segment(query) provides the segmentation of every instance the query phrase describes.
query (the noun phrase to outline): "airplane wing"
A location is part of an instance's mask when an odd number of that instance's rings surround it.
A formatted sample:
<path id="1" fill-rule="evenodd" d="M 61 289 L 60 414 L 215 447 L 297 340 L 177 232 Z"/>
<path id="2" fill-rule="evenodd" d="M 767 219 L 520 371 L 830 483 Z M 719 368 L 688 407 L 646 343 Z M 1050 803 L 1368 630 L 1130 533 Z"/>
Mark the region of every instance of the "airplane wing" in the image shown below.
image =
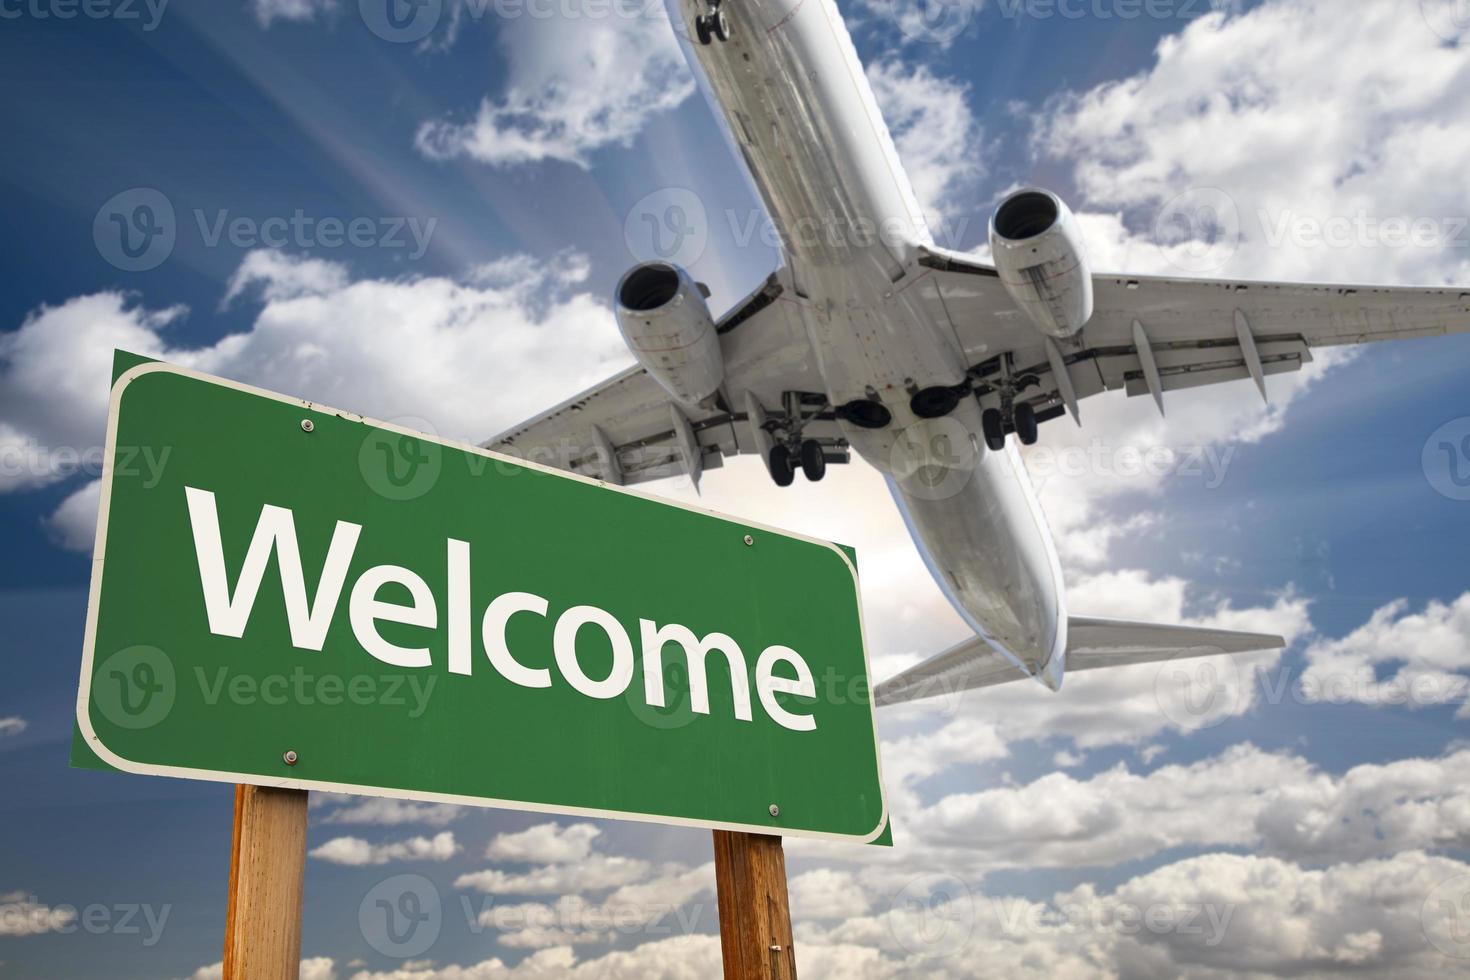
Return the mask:
<path id="1" fill-rule="evenodd" d="M 1001 375 L 1001 355 L 1010 353 L 1012 376 L 1026 381 L 1020 399 L 1030 402 L 1041 422 L 1069 411 L 1078 418 L 1077 402 L 1099 392 L 1123 388 L 1129 396 L 1151 395 L 1162 410 L 1166 391 L 1250 378 L 1265 397 L 1265 376 L 1296 371 L 1311 362 L 1313 348 L 1470 331 L 1470 291 L 1454 288 L 1404 288 L 1112 275 L 1094 275 L 1095 313 L 1077 337 L 1053 342 L 1032 328 L 1007 294 L 994 268 L 960 254 L 931 247 L 920 261 L 927 268 L 929 281 L 918 285 L 933 315 L 950 324 L 972 366 L 971 375 L 984 406 L 997 406 L 1000 398 L 986 383 Z"/>
<path id="2" fill-rule="evenodd" d="M 1286 643 L 1278 636 L 1180 626 L 1169 626 L 1077 617 L 1068 619 L 1067 673 L 1171 660 L 1282 648 Z M 876 687 L 873 702 L 878 707 L 1026 679 L 1026 675 L 978 636 L 961 643 Z"/>
<path id="3" fill-rule="evenodd" d="M 848 445 L 830 412 L 821 412 L 826 402 L 825 389 L 783 269 L 738 304 L 717 323 L 727 375 L 717 408 L 691 412 L 682 408 L 642 368 L 634 366 L 484 443 L 485 447 L 624 486 L 687 473 L 697 485 L 702 471 L 722 466 L 725 457 L 740 453 L 763 453 L 769 449 L 769 432 L 780 427 L 792 411 L 810 417 L 803 434 L 822 443 L 829 463 L 848 462 Z M 786 392 L 803 393 L 796 399 L 784 398 Z"/>
<path id="4" fill-rule="evenodd" d="M 1407 288 L 1110 275 L 1094 276 L 1095 312 L 1089 324 L 1073 338 L 1055 342 L 1033 329 L 1006 292 L 994 268 L 962 254 L 928 246 L 920 258 L 925 270 L 914 287 L 939 323 L 948 323 L 970 365 L 971 382 L 984 407 L 998 407 L 1003 356 L 1040 422 L 1079 411 L 1078 402 L 1109 389 L 1153 397 L 1162 411 L 1167 391 L 1250 378 L 1264 395 L 1266 376 L 1300 370 L 1318 347 L 1470 331 L 1470 291 L 1451 288 Z M 718 322 L 727 373 L 718 407 L 691 413 L 678 408 L 659 385 L 638 366 L 627 370 L 485 443 L 488 448 L 624 485 L 688 473 L 697 484 L 702 471 L 719 467 L 728 455 L 768 452 L 771 432 L 797 413 L 810 418 L 803 432 L 823 445 L 829 462 L 847 462 L 849 447 L 829 409 L 786 270 L 780 270 Z"/>

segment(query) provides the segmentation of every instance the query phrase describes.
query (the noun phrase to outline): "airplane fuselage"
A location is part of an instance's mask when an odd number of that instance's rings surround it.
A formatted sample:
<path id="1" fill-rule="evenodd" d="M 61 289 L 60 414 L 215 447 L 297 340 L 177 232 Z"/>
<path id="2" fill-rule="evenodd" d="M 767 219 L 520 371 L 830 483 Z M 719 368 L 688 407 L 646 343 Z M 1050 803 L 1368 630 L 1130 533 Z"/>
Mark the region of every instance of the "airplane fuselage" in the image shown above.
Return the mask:
<path id="1" fill-rule="evenodd" d="M 840 423 L 855 451 L 886 475 L 905 520 L 935 579 L 968 624 L 1027 671 L 1055 688 L 1062 678 L 1067 623 L 1062 580 L 1053 541 L 1015 448 L 997 452 L 985 449 L 978 401 L 967 397 L 946 417 L 921 420 L 910 408 L 910 395 L 921 388 L 960 386 L 969 366 L 951 328 L 927 313 L 914 287 L 927 271 L 918 262 L 921 246 L 932 243 L 927 226 L 834 0 L 725 0 L 721 8 L 731 27 L 729 40 L 699 45 L 693 21 L 707 10 L 704 0 L 666 0 L 673 23 L 714 100 L 782 241 L 788 273 L 832 405 L 876 400 L 892 415 L 881 429 Z"/>

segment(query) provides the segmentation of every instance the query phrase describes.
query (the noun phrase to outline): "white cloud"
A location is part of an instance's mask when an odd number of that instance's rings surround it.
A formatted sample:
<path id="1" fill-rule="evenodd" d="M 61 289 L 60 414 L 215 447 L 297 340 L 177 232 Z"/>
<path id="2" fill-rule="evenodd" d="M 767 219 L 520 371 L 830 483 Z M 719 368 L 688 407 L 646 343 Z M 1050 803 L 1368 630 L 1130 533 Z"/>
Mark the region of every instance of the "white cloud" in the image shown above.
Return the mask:
<path id="1" fill-rule="evenodd" d="M 1136 774 L 1121 765 L 1084 780 L 1056 772 L 1027 785 L 947 795 L 904 821 L 908 831 L 928 845 L 962 850 L 972 868 L 1106 865 L 1142 858 L 1185 844 L 1222 846 L 1250 844 L 1256 836 L 1248 815 L 1285 781 L 1304 778 L 1311 768 L 1300 759 L 1263 753 L 1249 746 L 1236 746 L 1221 756 L 1187 767 L 1167 766 L 1147 775 Z"/>
<path id="2" fill-rule="evenodd" d="M 715 885 L 713 864 L 692 868 L 672 863 L 650 874 L 651 865 L 642 862 L 644 874 L 636 881 L 617 888 L 598 901 L 573 892 L 549 902 L 485 903 L 475 920 L 480 926 L 496 930 L 500 943 L 517 949 L 607 943 L 621 935 L 646 934 L 691 933 L 698 928 L 708 905 L 695 903 L 697 899 L 712 897 Z M 587 890 L 604 890 L 601 884 L 590 884 Z M 572 869 L 558 866 L 556 873 Z"/>
<path id="3" fill-rule="evenodd" d="M 1470 961 L 1444 956 L 1430 940 L 1452 938 L 1444 923 L 1424 911 L 1434 889 L 1470 874 L 1470 864 L 1411 851 L 1393 857 L 1312 869 L 1279 858 L 1207 853 L 1128 878 L 1110 890 L 1084 884 L 1038 901 L 987 892 L 942 876 L 918 877 L 867 911 L 827 923 L 811 919 L 797 924 L 796 951 L 802 976 L 890 980 L 919 976 L 939 980 L 959 980 L 983 974 L 1018 978 L 1151 977 L 1191 976 L 1204 978 L 1336 975 L 1348 969 L 1360 976 L 1423 978 L 1470 975 Z M 719 939 L 712 935 L 680 935 L 586 958 L 574 951 L 584 935 L 573 933 L 511 966 L 496 957 L 464 966 L 411 963 L 385 971 L 359 970 L 352 980 L 695 980 L 720 974 Z M 563 903 L 565 921 L 574 922 L 590 909 L 575 900 Z M 540 914 L 517 906 L 507 916 Z M 219 975 L 199 972 L 198 980 Z"/>
<path id="4" fill-rule="evenodd" d="M 1009 749 L 994 721 L 981 714 L 966 712 L 938 728 L 899 737 L 886 737 L 882 743 L 885 784 L 891 809 L 905 813 L 918 807 L 914 786 L 956 765 L 973 765 L 1000 759 L 1009 755 Z"/>
<path id="5" fill-rule="evenodd" d="M 1359 765 L 1336 777 L 1320 773 L 1284 787 L 1255 817 L 1256 828 L 1265 851 L 1309 863 L 1357 859 L 1412 849 L 1466 849 L 1470 841 L 1470 752 L 1461 750 L 1439 759 L 1407 759 L 1380 765 Z"/>
<path id="6" fill-rule="evenodd" d="M 637 931 L 652 935 L 652 927 L 665 922 L 664 935 L 677 929 L 687 934 L 696 928 L 704 906 L 690 904 L 713 889 L 713 864 L 693 868 L 677 863 L 657 864 L 642 859 L 596 852 L 592 847 L 602 830 L 589 822 L 565 826 L 549 823 L 494 837 L 486 850 L 491 860 L 535 865 L 519 873 L 493 868 L 462 874 L 454 880 L 455 889 L 471 889 L 494 896 L 532 895 L 561 897 L 553 900 L 512 903 L 493 900 L 482 902 L 477 920 L 481 926 L 495 930 L 502 945 L 523 948 L 542 948 L 606 943 Z M 604 895 L 599 900 L 587 897 L 595 892 Z"/>
<path id="7" fill-rule="evenodd" d="M 19 716 L 11 716 L 9 717 L 0 717 L 0 737 L 17 735 L 23 732 L 27 729 L 28 725 L 27 721 Z"/>
<path id="8" fill-rule="evenodd" d="M 248 253 L 229 281 L 221 306 L 226 307 L 252 287 L 259 286 L 265 302 L 277 302 L 307 296 L 323 296 L 340 290 L 347 285 L 348 278 L 345 266 L 333 261 L 315 258 L 293 256 L 275 250 L 259 250 Z M 534 279 L 534 270 L 527 273 Z"/>
<path id="9" fill-rule="evenodd" d="M 512 286 L 474 286 L 443 278 L 350 281 L 340 266 L 276 255 L 266 259 L 248 257 L 235 281 L 259 284 L 264 302 L 251 328 L 199 349 L 171 343 L 167 331 L 185 313 L 180 307 L 153 312 L 121 292 L 98 293 L 37 310 L 15 331 L 0 336 L 0 411 L 8 422 L 0 433 L 7 464 L 0 473 L 0 492 L 44 485 L 78 471 L 96 475 L 100 464 L 113 348 L 132 351 L 384 419 L 401 418 L 412 427 L 471 442 L 481 441 L 539 407 L 551 404 L 620 368 L 630 360 L 604 301 L 572 288 L 578 278 L 562 263 L 522 262 L 526 274 Z M 50 523 L 57 536 L 72 547 L 91 547 L 97 489 L 89 487 L 69 497 Z M 555 370 L 525 370 L 536 365 L 556 365 Z"/>
<path id="10" fill-rule="evenodd" d="M 1098 267 L 1117 268 L 1122 260 L 1130 271 L 1175 270 L 1152 243 L 1154 225 L 1165 204 L 1188 191 L 1216 187 L 1227 194 L 1239 216 L 1240 250 L 1220 274 L 1331 281 L 1424 282 L 1468 277 L 1467 235 L 1396 246 L 1376 235 L 1386 218 L 1424 219 L 1451 234 L 1444 221 L 1470 215 L 1470 195 L 1460 165 L 1470 148 L 1470 104 L 1444 94 L 1464 90 L 1470 71 L 1463 49 L 1447 45 L 1421 18 L 1418 4 L 1366 4 L 1348 19 L 1333 0 L 1271 0 L 1244 13 L 1202 16 L 1159 43 L 1155 65 L 1133 77 L 1058 99 L 1040 131 L 1039 146 L 1049 156 L 1072 163 L 1088 211 L 1089 248 Z M 1300 222 L 1354 224 L 1360 214 L 1375 234 L 1349 233 L 1341 247 L 1311 243 Z M 1276 243 L 1283 228 L 1294 231 Z"/>
<path id="11" fill-rule="evenodd" d="M 1368 622 L 1341 639 L 1321 639 L 1306 650 L 1308 665 L 1297 688 L 1302 695 L 1329 703 L 1347 703 L 1418 708 L 1444 704 L 1460 704 L 1459 718 L 1470 717 L 1470 592 L 1447 604 L 1433 600 L 1420 612 L 1410 612 L 1407 601 L 1399 600 L 1377 609 Z"/>
<path id="12" fill-rule="evenodd" d="M 1346 347 L 1316 351 L 1316 361 L 1301 371 L 1268 379 L 1271 402 L 1264 405 L 1248 381 L 1169 393 L 1166 419 L 1149 398 L 1129 398 L 1116 391 L 1086 401 L 1083 427 L 1063 419 L 1044 428 L 1039 444 L 1021 452 L 1058 545 L 1070 583 L 1077 584 L 1080 576 L 1108 565 L 1114 544 L 1167 530 L 1168 513 L 1142 509 L 1170 489 L 1188 486 L 1230 492 L 1239 462 L 1264 440 L 1282 430 L 1292 406 L 1354 355 Z"/>
<path id="13" fill-rule="evenodd" d="M 94 547 L 101 492 L 101 480 L 92 480 L 82 486 L 67 497 L 52 515 L 46 519 L 46 524 L 58 545 L 69 550 L 88 551 Z"/>
<path id="14" fill-rule="evenodd" d="M 853 4 L 845 4 L 849 29 L 855 32 L 869 31 L 887 47 L 897 47 L 918 43 L 911 53 L 929 56 L 933 50 L 945 50 L 962 37 L 975 18 L 987 6 L 987 0 L 858 0 Z M 1015 0 L 1004 0 L 1014 5 Z"/>
<path id="15" fill-rule="evenodd" d="M 136 306 L 132 298 L 120 292 L 105 292 L 71 299 L 57 306 L 42 306 L 26 318 L 18 329 L 0 335 L 0 419 L 0 455 L 7 464 L 0 468 L 0 492 L 43 486 L 79 471 L 99 472 L 113 348 L 149 355 L 166 348 L 165 336 L 186 312 L 180 307 L 151 311 Z"/>
<path id="16" fill-rule="evenodd" d="M 396 969 L 380 972 L 361 971 L 353 975 L 352 980 L 700 980 L 721 974 L 720 943 L 715 936 L 677 936 L 650 941 L 630 950 L 610 952 L 598 957 L 580 961 L 572 948 L 564 945 L 540 950 L 511 966 L 496 958 L 465 966 L 405 965 Z"/>
<path id="17" fill-rule="evenodd" d="M 334 961 L 327 957 L 314 957 L 301 960 L 299 969 L 298 980 L 338 980 Z M 223 963 L 216 963 L 197 969 L 187 980 L 223 980 Z"/>
<path id="18" fill-rule="evenodd" d="M 320 821 L 326 824 L 372 825 L 386 826 L 412 824 L 442 827 L 460 818 L 465 812 L 463 808 L 448 804 L 422 803 L 386 797 L 354 797 L 344 794 L 331 794 L 313 793 L 311 799 L 313 807 L 334 806 Z"/>
<path id="19" fill-rule="evenodd" d="M 1435 886 L 1470 869 L 1461 862 L 1410 852 L 1384 860 L 1334 866 L 1324 870 L 1307 870 L 1279 859 L 1214 854 L 1174 864 L 1126 882 L 1105 901 L 1138 908 L 1204 906 L 1230 915 L 1223 937 L 1206 929 L 1194 934 L 1181 928 L 1141 933 L 1137 941 L 1167 956 L 1168 961 L 1181 967 L 1278 975 L 1337 972 L 1349 967 L 1372 970 L 1378 976 L 1437 976 L 1465 972 L 1469 964 L 1452 962 L 1425 941 L 1424 903 Z M 1076 897 L 1085 899 L 1092 895 L 1089 889 Z"/>
<path id="20" fill-rule="evenodd" d="M 593 843 L 601 833 L 601 829 L 593 824 L 583 823 L 565 826 L 553 822 L 534 826 L 523 831 L 496 835 L 487 846 L 486 857 L 492 860 L 548 864 L 572 863 L 584 860 L 591 854 Z"/>
<path id="21" fill-rule="evenodd" d="M 635 858 L 597 854 L 587 856 L 572 863 L 544 865 L 523 873 L 512 873 L 497 869 L 488 869 L 459 876 L 455 881 L 455 888 L 471 888 L 491 894 L 511 895 L 516 894 L 543 895 L 572 892 L 595 891 L 632 884 L 646 879 L 651 867 L 649 863 Z"/>
<path id="22" fill-rule="evenodd" d="M 353 866 L 379 865 L 397 861 L 447 861 L 460 850 L 451 831 L 444 831 L 431 838 L 418 836 L 403 840 L 374 844 L 357 837 L 339 837 L 328 841 L 310 851 L 310 856 L 330 863 Z"/>
<path id="23" fill-rule="evenodd" d="M 52 907 L 40 903 L 35 895 L 24 891 L 0 892 L 0 936 L 16 937 L 36 935 L 73 929 L 77 916 L 77 910 L 70 906 Z"/>
<path id="24" fill-rule="evenodd" d="M 1178 850 L 1240 849 L 1320 868 L 1426 849 L 1461 851 L 1470 846 L 1470 752 L 1461 750 L 1442 757 L 1356 766 L 1339 775 L 1324 772 L 1299 755 L 1265 752 L 1246 743 L 1190 765 L 1168 765 L 1143 774 L 1122 764 L 1087 777 L 1056 772 L 1020 786 L 1007 781 L 979 791 L 961 789 L 970 779 L 943 778 L 921 793 L 889 785 L 899 846 L 856 853 L 849 848 L 808 841 L 789 841 L 787 858 L 796 865 L 817 860 L 826 874 L 792 886 L 794 909 L 799 896 L 814 903 L 811 913 L 797 912 L 808 950 L 817 931 L 824 941 L 913 949 L 904 935 L 933 933 L 944 922 L 905 921 L 915 909 L 933 908 L 930 889 L 980 896 L 980 885 L 996 870 L 1046 867 L 1077 870 L 1156 860 Z M 865 903 L 872 912 L 824 915 L 823 911 Z M 903 752 L 885 743 L 885 763 Z M 1052 953 L 1065 956 L 1068 944 L 1058 943 Z"/>
<path id="25" fill-rule="evenodd" d="M 1381 765 L 1360 765 L 1339 776 L 1321 773 L 1303 758 L 1236 745 L 1218 756 L 1185 766 L 1170 765 L 1142 775 L 1121 764 L 1085 779 L 1055 772 L 1026 785 L 948 794 L 902 822 L 924 847 L 953 848 L 973 868 L 1107 865 L 1145 858 L 1180 846 L 1248 847 L 1310 863 L 1354 860 L 1425 848 L 1463 848 L 1470 844 L 1470 751 L 1436 759 L 1412 759 Z"/>
<path id="26" fill-rule="evenodd" d="M 820 868 L 790 877 L 788 885 L 792 921 L 845 919 L 868 914 L 871 897 L 852 872 Z"/>
<path id="27" fill-rule="evenodd" d="M 315 20 L 317 16 L 335 12 L 338 0 L 251 0 L 251 5 L 261 28 L 268 28 L 276 20 L 303 22 Z"/>
<path id="28" fill-rule="evenodd" d="M 571 14 L 556 21 L 560 30 L 548 30 L 543 18 L 525 17 L 503 20 L 497 42 L 508 66 L 505 94 L 484 99 L 474 117 L 463 121 L 441 119 L 424 123 L 415 138 L 419 150 L 432 159 L 445 160 L 463 157 L 497 166 L 510 166 L 553 159 L 589 168 L 591 152 L 609 145 L 629 146 L 651 117 L 675 108 L 695 91 L 692 76 L 661 5 L 640 4 L 634 17 L 628 4 L 584 3 L 572 2 Z"/>
<path id="29" fill-rule="evenodd" d="M 796 938 L 802 956 L 839 945 L 869 951 L 867 977 L 924 976 L 938 978 L 973 977 L 976 963 L 984 964 L 984 974 L 1011 977 L 1208 977 L 1329 976 L 1351 967 L 1360 975 L 1379 977 L 1433 977 L 1470 974 L 1470 963 L 1446 957 L 1427 941 L 1423 905 L 1437 885 L 1470 871 L 1462 862 L 1411 852 L 1385 859 L 1312 870 L 1277 858 L 1216 854 L 1190 858 L 1129 879 L 1109 892 L 1087 884 L 1041 901 L 989 894 L 943 877 L 918 878 L 873 916 L 849 919 L 828 928 L 808 923 Z"/>
<path id="30" fill-rule="evenodd" d="M 924 65 L 915 66 L 892 58 L 874 63 L 867 68 L 867 76 L 883 116 L 892 133 L 899 155 L 920 203 L 938 226 L 945 217 L 972 211 L 974 186 L 982 172 L 981 132 L 968 103 L 969 85 L 935 75 Z M 952 241 L 960 239 L 965 229 L 935 227 L 936 237 Z"/>

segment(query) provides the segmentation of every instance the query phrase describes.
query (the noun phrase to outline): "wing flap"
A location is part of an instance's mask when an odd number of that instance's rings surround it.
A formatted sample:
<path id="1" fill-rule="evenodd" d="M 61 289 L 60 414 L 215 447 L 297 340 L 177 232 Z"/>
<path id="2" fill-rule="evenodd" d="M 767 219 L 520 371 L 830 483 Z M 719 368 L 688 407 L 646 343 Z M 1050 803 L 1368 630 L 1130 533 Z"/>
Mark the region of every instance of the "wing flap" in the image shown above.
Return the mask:
<path id="1" fill-rule="evenodd" d="M 1154 348 L 1163 390 L 1170 391 L 1251 378 L 1252 374 L 1238 340 L 1232 337 L 1220 339 L 1207 345 Z M 1272 341 L 1258 341 L 1256 345 L 1264 376 L 1296 372 L 1313 360 L 1310 349 L 1301 338 L 1292 338 Z M 1103 359 L 1102 370 L 1110 388 L 1123 387 L 1129 396 L 1150 394 L 1149 388 L 1136 352 L 1124 356 Z"/>

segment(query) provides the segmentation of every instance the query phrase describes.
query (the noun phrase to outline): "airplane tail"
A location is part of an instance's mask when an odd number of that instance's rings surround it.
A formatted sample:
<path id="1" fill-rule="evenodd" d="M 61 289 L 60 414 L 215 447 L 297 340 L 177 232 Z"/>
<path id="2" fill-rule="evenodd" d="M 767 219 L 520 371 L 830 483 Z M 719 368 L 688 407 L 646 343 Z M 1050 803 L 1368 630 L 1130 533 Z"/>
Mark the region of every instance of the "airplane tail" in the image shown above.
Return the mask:
<path id="1" fill-rule="evenodd" d="M 1071 616 L 1068 621 L 1068 637 L 1064 667 L 1068 673 L 1170 660 L 1284 648 L 1285 644 L 1281 636 L 1193 627 L 1146 624 Z M 1026 677 L 1014 664 L 979 637 L 961 643 L 879 685 L 874 692 L 874 706 L 882 706 L 1007 683 Z"/>

